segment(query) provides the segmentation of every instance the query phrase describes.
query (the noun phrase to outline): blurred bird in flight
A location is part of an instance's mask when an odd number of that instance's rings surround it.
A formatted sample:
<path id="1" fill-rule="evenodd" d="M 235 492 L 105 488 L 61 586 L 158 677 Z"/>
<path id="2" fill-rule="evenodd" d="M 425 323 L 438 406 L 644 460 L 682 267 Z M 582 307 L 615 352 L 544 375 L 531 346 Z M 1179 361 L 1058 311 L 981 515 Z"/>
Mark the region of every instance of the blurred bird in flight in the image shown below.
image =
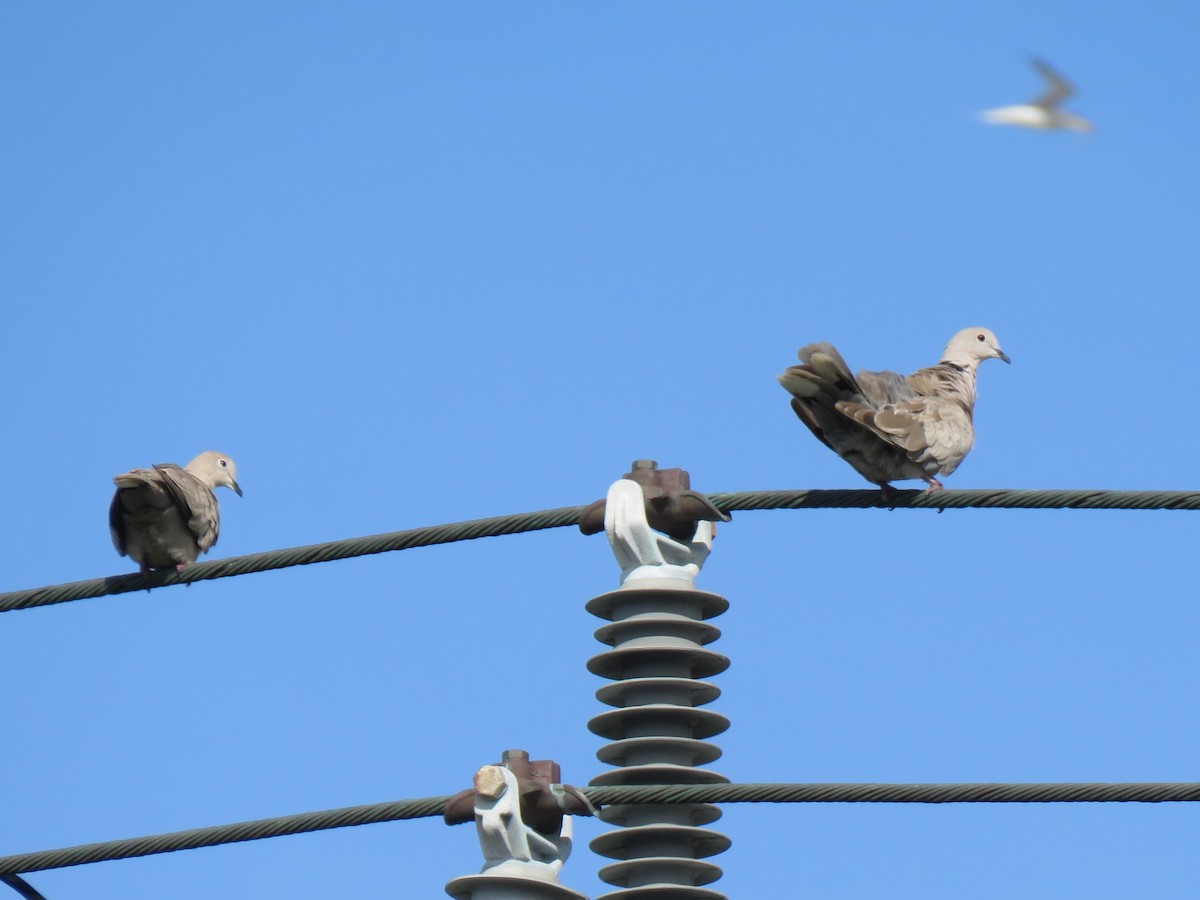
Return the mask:
<path id="1" fill-rule="evenodd" d="M 1033 57 L 1030 61 L 1047 84 L 1044 92 L 1027 104 L 1005 106 L 984 111 L 981 115 L 983 121 L 993 124 L 1011 125 L 1040 130 L 1069 130 L 1084 133 L 1094 130 L 1093 122 L 1061 109 L 1061 104 L 1076 92 L 1074 87 L 1045 62 Z"/>

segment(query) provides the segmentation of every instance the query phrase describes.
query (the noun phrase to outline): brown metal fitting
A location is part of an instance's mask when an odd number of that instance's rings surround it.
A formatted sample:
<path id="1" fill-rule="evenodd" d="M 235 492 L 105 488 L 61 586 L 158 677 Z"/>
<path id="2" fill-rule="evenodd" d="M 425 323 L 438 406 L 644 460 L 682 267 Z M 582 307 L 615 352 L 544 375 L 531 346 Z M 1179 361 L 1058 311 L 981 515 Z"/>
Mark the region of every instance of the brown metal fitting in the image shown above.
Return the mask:
<path id="1" fill-rule="evenodd" d="M 703 494 L 690 490 L 690 478 L 688 472 L 679 468 L 659 469 L 654 460 L 635 460 L 629 472 L 621 477 L 639 483 L 645 497 L 647 519 L 650 526 L 676 540 L 689 541 L 694 538 L 697 524 L 701 521 L 726 522 L 731 518 L 719 509 Z M 588 535 L 603 531 L 606 501 L 602 499 L 588 505 L 580 516 L 579 527 L 583 534 Z"/>
<path id="2" fill-rule="evenodd" d="M 524 823 L 543 835 L 556 836 L 561 832 L 563 814 L 594 815 L 595 809 L 582 792 L 571 786 L 561 784 L 561 770 L 559 764 L 551 760 L 531 761 L 527 752 L 522 750 L 504 750 L 500 764 L 515 774 L 519 784 L 521 817 Z M 443 816 L 445 824 L 452 825 L 474 821 L 476 790 L 472 788 L 455 794 L 446 803 Z"/>

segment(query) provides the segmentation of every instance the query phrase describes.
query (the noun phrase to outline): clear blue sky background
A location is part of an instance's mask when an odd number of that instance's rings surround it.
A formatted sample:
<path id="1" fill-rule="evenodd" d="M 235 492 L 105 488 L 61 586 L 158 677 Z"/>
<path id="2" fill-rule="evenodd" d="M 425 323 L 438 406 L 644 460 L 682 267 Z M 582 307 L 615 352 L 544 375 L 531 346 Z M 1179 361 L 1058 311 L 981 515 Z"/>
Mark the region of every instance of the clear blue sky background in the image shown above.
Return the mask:
<path id="1" fill-rule="evenodd" d="M 1194 486 L 1200 128 L 1200 13 L 1191 2 L 1055 4 L 545 3 L 6 3 L 0 11 L 2 381 L 4 386 L 2 589 L 10 590 L 132 571 L 110 546 L 105 518 L 115 472 L 217 448 L 237 459 L 245 499 L 222 492 L 221 556 L 594 500 L 639 456 L 688 469 L 700 491 L 866 486 L 801 427 L 774 379 L 806 341 L 835 341 L 854 367 L 908 370 L 931 363 L 959 327 L 991 326 L 1015 362 L 982 367 L 976 448 L 948 487 L 1184 489 Z M 0 854 L 457 790 L 508 746 L 561 761 L 565 780 L 582 785 L 602 770 L 586 720 L 603 710 L 585 660 L 601 650 L 583 603 L 617 584 L 605 539 L 561 529 L 11 613 L 1 619 Z M 698 581 L 731 601 L 716 648 L 733 659 L 713 708 L 732 718 L 714 769 L 737 781 L 1200 780 L 1194 519 L 1184 512 L 853 511 L 737 513 Z M 1197 808 L 1190 806 L 741 806 L 714 825 L 734 840 L 717 887 L 733 897 L 913 898 L 1196 897 Z M 30 875 L 50 899 L 428 897 L 481 864 L 473 831 L 425 819 Z M 1042 54 L 1081 87 L 1070 108 L 1098 122 L 1090 137 L 983 126 L 978 110 L 1028 99 L 1040 89 L 1028 53 Z M 586 842 L 603 828 L 581 820 L 563 881 L 593 897 L 605 892 Z"/>

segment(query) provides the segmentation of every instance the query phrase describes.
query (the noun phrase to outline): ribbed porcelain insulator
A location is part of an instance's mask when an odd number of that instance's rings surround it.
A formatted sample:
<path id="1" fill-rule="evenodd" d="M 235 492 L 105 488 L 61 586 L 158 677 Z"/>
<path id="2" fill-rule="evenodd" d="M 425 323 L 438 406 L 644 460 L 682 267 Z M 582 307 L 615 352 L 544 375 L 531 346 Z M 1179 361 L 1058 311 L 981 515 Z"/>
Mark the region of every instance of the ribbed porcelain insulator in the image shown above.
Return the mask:
<path id="1" fill-rule="evenodd" d="M 597 699 L 614 708 L 592 718 L 589 729 L 610 741 L 597 751 L 598 760 L 616 767 L 590 780 L 592 785 L 728 783 L 724 775 L 700 767 L 718 759 L 722 751 L 706 739 L 725 731 L 730 723 L 722 714 L 700 708 L 720 696 L 720 689 L 702 679 L 724 672 L 730 660 L 706 647 L 720 636 L 719 629 L 707 622 L 729 608 L 725 598 L 688 587 L 663 586 L 633 587 L 627 585 L 590 600 L 587 611 L 610 622 L 596 630 L 596 639 L 612 647 L 589 660 L 589 671 L 612 681 L 597 691 Z M 727 850 L 731 841 L 721 833 L 702 827 L 720 818 L 720 808 L 710 804 L 613 804 L 600 810 L 601 820 L 621 827 L 591 841 L 591 850 L 616 861 L 600 869 L 599 878 L 619 888 L 596 900 L 724 900 L 724 895 L 705 886 L 721 877 L 721 868 L 703 860 Z"/>

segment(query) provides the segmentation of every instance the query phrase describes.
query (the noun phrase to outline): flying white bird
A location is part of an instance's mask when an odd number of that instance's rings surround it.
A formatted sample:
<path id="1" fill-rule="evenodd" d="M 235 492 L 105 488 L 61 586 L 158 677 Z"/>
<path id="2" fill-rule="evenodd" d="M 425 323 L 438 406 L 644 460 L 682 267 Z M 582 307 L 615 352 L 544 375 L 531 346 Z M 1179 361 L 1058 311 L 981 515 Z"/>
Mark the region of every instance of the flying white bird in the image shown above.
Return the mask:
<path id="1" fill-rule="evenodd" d="M 1062 103 L 1076 92 L 1074 87 L 1042 60 L 1032 57 L 1030 62 L 1040 73 L 1047 85 L 1046 90 L 1028 104 L 1014 105 L 987 110 L 981 113 L 982 121 L 994 124 L 1010 125 L 1041 130 L 1071 130 L 1083 133 L 1092 131 L 1094 127 L 1090 121 L 1060 108 Z"/>

